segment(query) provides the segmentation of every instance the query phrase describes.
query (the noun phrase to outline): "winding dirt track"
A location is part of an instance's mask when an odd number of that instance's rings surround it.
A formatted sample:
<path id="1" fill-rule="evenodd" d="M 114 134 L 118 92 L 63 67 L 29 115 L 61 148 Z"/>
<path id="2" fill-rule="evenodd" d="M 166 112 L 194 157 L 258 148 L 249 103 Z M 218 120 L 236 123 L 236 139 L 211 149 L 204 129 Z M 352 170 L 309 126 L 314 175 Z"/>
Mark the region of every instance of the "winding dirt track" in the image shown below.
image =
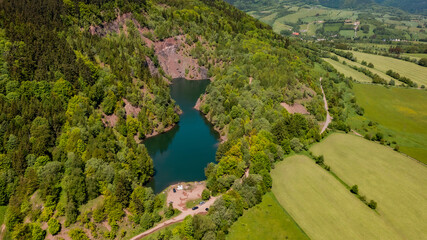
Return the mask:
<path id="1" fill-rule="evenodd" d="M 187 209 L 181 212 L 181 214 L 173 218 L 161 223 L 150 229 L 130 239 L 133 240 L 137 240 L 141 239 L 146 236 L 157 231 L 158 230 L 168 226 L 172 224 L 177 223 L 183 221 L 186 216 L 206 213 L 205 208 L 209 208 L 215 201 L 217 197 L 211 197 L 211 199 L 201 206 L 200 205 L 198 210 Z"/>
<path id="2" fill-rule="evenodd" d="M 328 110 L 328 106 L 325 94 L 321 83 L 322 79 L 322 77 L 320 77 L 320 85 L 323 96 L 324 106 L 325 104 L 325 109 L 327 113 L 327 115 L 325 123 L 321 131 L 321 134 L 325 131 L 330 123 L 331 123 L 332 119 Z"/>

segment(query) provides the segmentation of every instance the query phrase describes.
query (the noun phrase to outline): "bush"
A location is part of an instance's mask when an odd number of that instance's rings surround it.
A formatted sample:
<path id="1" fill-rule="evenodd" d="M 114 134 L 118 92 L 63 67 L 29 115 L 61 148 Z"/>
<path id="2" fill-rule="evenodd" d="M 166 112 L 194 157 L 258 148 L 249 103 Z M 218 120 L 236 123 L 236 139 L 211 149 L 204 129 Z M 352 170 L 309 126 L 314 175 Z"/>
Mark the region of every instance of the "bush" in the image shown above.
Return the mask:
<path id="1" fill-rule="evenodd" d="M 89 240 L 89 239 L 86 235 L 83 230 L 77 228 L 73 228 L 75 229 L 70 230 L 68 234 L 72 240 Z"/>
<path id="2" fill-rule="evenodd" d="M 61 229 L 61 225 L 57 219 L 53 218 L 51 218 L 48 222 L 48 229 L 49 231 L 52 235 L 56 235 Z"/>
<path id="3" fill-rule="evenodd" d="M 208 189 L 204 189 L 202 193 L 202 200 L 206 201 L 210 199 L 210 195 L 211 195 L 209 190 Z"/>
<path id="4" fill-rule="evenodd" d="M 358 185 L 353 185 L 350 190 L 350 192 L 352 192 L 354 194 L 358 194 Z"/>
<path id="5" fill-rule="evenodd" d="M 32 240 L 41 240 L 45 239 L 46 233 L 46 231 L 41 228 L 40 225 L 36 224 L 35 223 L 32 227 Z"/>
<path id="6" fill-rule="evenodd" d="M 398 146 L 400 145 L 395 145 L 394 150 L 398 152 L 400 147 Z"/>
<path id="7" fill-rule="evenodd" d="M 377 207 L 377 203 L 373 200 L 371 200 L 368 204 L 368 205 L 370 208 L 375 210 Z"/>
<path id="8" fill-rule="evenodd" d="M 323 163 L 324 165 L 324 157 L 325 156 L 321 155 L 320 156 L 315 158 L 316 162 L 316 164 L 322 165 Z"/>

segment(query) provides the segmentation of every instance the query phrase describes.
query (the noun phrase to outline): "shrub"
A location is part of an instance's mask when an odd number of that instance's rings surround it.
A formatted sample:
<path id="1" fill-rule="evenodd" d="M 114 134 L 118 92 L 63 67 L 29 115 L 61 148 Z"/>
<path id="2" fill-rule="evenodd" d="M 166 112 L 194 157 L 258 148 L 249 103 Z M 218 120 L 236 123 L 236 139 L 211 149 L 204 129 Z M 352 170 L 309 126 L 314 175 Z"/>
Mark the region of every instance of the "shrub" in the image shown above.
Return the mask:
<path id="1" fill-rule="evenodd" d="M 73 228 L 75 229 L 70 230 L 68 234 L 69 234 L 70 238 L 73 240 L 89 240 L 89 239 L 86 235 L 83 230 L 78 228 Z"/>
<path id="2" fill-rule="evenodd" d="M 355 193 L 353 194 L 358 194 L 358 185 L 353 185 L 350 190 L 350 192 Z"/>
<path id="3" fill-rule="evenodd" d="M 211 195 L 209 190 L 208 189 L 204 189 L 202 193 L 202 200 L 206 201 L 210 199 L 210 195 Z"/>
<path id="4" fill-rule="evenodd" d="M 368 205 L 370 208 L 375 210 L 377 207 L 377 202 L 376 202 L 373 200 L 371 200 L 368 204 Z"/>
<path id="5" fill-rule="evenodd" d="M 316 164 L 322 165 L 324 162 L 324 157 L 325 156 L 321 155 L 320 156 L 315 158 L 316 162 Z"/>
<path id="6" fill-rule="evenodd" d="M 61 225 L 57 219 L 53 218 L 51 218 L 48 222 L 48 229 L 49 231 L 52 235 L 56 235 L 61 229 Z"/>
<path id="7" fill-rule="evenodd" d="M 32 240 L 41 240 L 45 239 L 46 233 L 46 231 L 41 228 L 40 225 L 36 224 L 35 223 L 32 227 Z"/>
<path id="8" fill-rule="evenodd" d="M 394 150 L 398 152 L 399 150 L 399 145 L 395 145 Z"/>

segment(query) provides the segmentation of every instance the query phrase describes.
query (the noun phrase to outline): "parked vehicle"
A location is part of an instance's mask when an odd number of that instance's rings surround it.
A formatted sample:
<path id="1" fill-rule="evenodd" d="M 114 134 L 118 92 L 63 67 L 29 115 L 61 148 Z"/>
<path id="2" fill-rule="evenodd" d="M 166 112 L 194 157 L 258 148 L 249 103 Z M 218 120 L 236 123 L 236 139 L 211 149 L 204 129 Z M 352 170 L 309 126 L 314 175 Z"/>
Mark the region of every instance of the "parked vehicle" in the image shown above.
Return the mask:
<path id="1" fill-rule="evenodd" d="M 176 189 L 174 188 L 173 187 L 173 192 L 176 193 Z"/>
<path id="2" fill-rule="evenodd" d="M 206 202 L 202 201 L 198 204 L 201 205 L 202 205 Z"/>
<path id="3" fill-rule="evenodd" d="M 191 209 L 193 210 L 197 210 L 199 207 L 196 206 Z"/>

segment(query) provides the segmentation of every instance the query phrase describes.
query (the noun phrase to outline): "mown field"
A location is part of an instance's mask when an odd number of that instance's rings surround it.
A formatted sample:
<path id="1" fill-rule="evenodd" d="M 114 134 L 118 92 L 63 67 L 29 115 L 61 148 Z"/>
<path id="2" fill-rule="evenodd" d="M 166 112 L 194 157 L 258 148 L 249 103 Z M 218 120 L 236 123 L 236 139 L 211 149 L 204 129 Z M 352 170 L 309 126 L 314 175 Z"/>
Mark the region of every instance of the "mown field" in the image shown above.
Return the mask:
<path id="1" fill-rule="evenodd" d="M 356 197 L 341 183 L 328 172 L 314 163 L 314 161 L 305 156 L 298 155 L 287 158 L 282 162 L 278 163 L 272 171 L 273 183 L 273 192 L 279 202 L 289 213 L 308 235 L 312 239 L 399 239 L 397 232 L 392 228 L 373 210 L 368 207 Z"/>
<path id="2" fill-rule="evenodd" d="M 386 73 L 379 70 L 375 68 L 377 67 L 374 64 L 374 68 L 369 68 L 366 66 L 365 66 L 358 62 L 354 62 L 340 56 L 333 54 L 331 54 L 338 57 L 340 64 L 341 62 L 341 65 L 344 60 L 347 64 L 348 65 L 355 66 L 359 68 L 361 68 L 362 67 L 367 69 L 373 73 L 376 74 L 387 81 L 394 79 L 396 85 L 400 85 L 403 83 L 398 80 L 391 77 L 385 74 Z M 365 75 L 362 73 L 361 73 L 361 74 Z"/>
<path id="3" fill-rule="evenodd" d="M 375 68 L 384 73 L 390 69 L 398 73 L 402 76 L 409 78 L 420 85 L 427 85 L 427 68 L 417 65 L 417 64 L 401 60 L 389 57 L 385 57 L 383 56 L 365 53 L 355 51 L 351 51 L 357 59 L 358 62 L 364 61 L 370 62 L 374 64 Z"/>
<path id="4" fill-rule="evenodd" d="M 418 60 L 422 58 L 427 58 L 427 54 L 425 53 L 412 53 L 414 54 L 408 53 L 406 53 L 402 55 L 407 56 L 414 58 Z"/>
<path id="5" fill-rule="evenodd" d="M 361 134 L 365 135 L 364 129 L 369 129 L 368 125 L 368 119 L 380 124 L 379 129 L 383 133 L 386 138 L 394 139 L 402 152 L 418 160 L 427 164 L 427 91 L 423 90 L 399 88 L 386 88 L 382 86 L 358 84 L 354 84 L 353 90 L 357 99 L 357 103 L 364 108 L 365 112 L 364 117 L 356 116 L 349 118 L 349 122 L 352 128 L 356 128 Z"/>
<path id="6" fill-rule="evenodd" d="M 369 141 L 357 136 L 347 134 L 335 133 L 309 149 L 316 155 L 323 155 L 325 159 L 325 163 L 331 166 L 331 168 L 343 181 L 349 185 L 357 184 L 359 188 L 359 193 L 367 196 L 368 199 L 374 199 L 378 204 L 377 210 L 378 216 L 386 222 L 389 229 L 393 229 L 397 234 L 394 236 L 404 239 L 427 239 L 427 168 L 425 165 L 407 157 L 385 146 L 375 143 Z M 381 239 L 387 239 L 384 235 Z"/>
<path id="7" fill-rule="evenodd" d="M 250 240 L 265 239 L 267 235 L 269 239 L 273 240 L 275 239 L 279 240 L 284 239 L 309 239 L 307 235 L 301 230 L 292 218 L 282 207 L 278 202 L 272 192 L 270 192 L 263 196 L 262 202 L 256 206 L 246 211 L 239 219 L 239 220 L 232 225 L 227 236 L 227 240 Z"/>
<path id="8" fill-rule="evenodd" d="M 366 75 L 361 72 L 355 70 L 351 68 L 347 65 L 342 64 L 342 63 L 329 58 L 324 58 L 323 60 L 327 62 L 333 66 L 337 71 L 343 74 L 347 77 L 351 77 L 359 82 L 370 83 L 372 82 L 372 79 Z"/>

